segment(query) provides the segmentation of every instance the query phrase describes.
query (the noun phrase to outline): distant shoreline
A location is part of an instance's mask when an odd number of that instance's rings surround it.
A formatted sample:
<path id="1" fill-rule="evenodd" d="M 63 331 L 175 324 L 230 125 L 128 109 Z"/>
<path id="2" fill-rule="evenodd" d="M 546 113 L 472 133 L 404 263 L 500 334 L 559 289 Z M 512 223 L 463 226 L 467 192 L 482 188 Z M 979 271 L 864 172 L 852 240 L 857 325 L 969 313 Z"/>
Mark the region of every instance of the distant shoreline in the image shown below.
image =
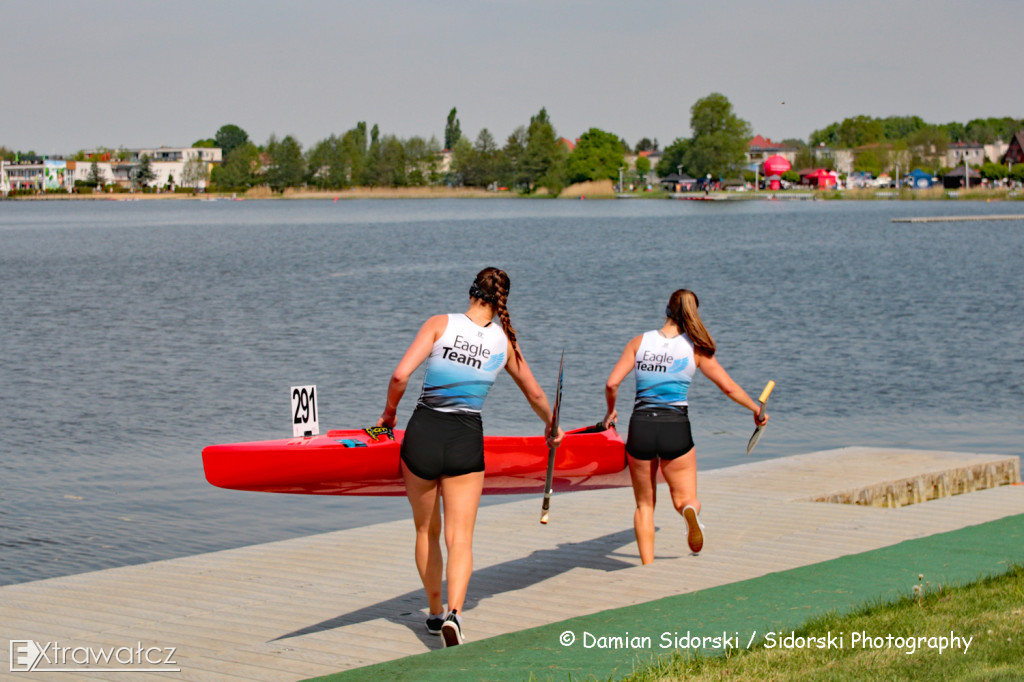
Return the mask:
<path id="1" fill-rule="evenodd" d="M 76 193 L 72 194 L 57 192 L 7 197 L 10 201 L 152 201 L 156 200 L 185 201 L 220 200 L 254 200 L 261 199 L 288 200 L 309 199 L 334 200 L 368 198 L 482 198 L 519 197 L 511 192 L 495 192 L 470 188 L 426 187 L 410 187 L 406 188 L 353 188 L 341 190 L 304 190 L 288 189 L 281 193 L 274 193 L 265 188 L 256 188 L 247 192 L 215 192 L 194 194 L 165 192 L 161 193 L 126 192 L 110 193 Z"/>
<path id="2" fill-rule="evenodd" d="M 264 186 L 244 192 L 178 193 L 80 193 L 71 194 L 56 192 L 41 194 L 4 197 L 5 201 L 165 201 L 260 200 L 312 200 L 473 198 L 478 199 L 513 198 L 552 198 L 546 194 L 523 195 L 508 190 L 500 191 L 461 187 L 363 187 L 338 190 L 287 189 L 282 193 L 275 193 Z M 747 191 L 734 191 L 670 193 L 664 191 L 615 193 L 611 188 L 588 183 L 568 187 L 557 197 L 564 199 L 664 199 L 725 201 L 748 200 L 884 200 L 985 201 L 1024 201 L 1024 192 L 999 189 L 946 190 L 941 188 L 889 190 L 880 189 Z"/>

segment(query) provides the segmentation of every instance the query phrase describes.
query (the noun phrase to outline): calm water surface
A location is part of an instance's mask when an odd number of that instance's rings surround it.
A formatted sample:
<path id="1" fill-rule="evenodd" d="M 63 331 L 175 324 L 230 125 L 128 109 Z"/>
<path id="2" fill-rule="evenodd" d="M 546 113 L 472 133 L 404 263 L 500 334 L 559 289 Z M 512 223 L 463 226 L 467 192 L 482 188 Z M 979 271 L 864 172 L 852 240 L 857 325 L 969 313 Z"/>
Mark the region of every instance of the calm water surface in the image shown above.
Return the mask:
<path id="1" fill-rule="evenodd" d="M 1024 401 L 1024 303 L 1021 296 L 1024 222 L 893 224 L 892 217 L 1010 213 L 1015 205 L 911 202 L 744 202 L 456 200 L 0 203 L 0 478 L 0 585 L 327 531 L 407 516 L 404 499 L 304 497 L 224 491 L 206 484 L 199 454 L 206 444 L 290 436 L 288 387 L 317 384 L 322 428 L 350 428 L 373 424 L 382 409 L 389 374 L 427 315 L 465 309 L 467 288 L 478 268 L 495 263 L 512 275 L 511 312 L 523 349 L 543 387 L 553 390 L 560 350 L 567 351 L 563 425 L 580 427 L 604 416 L 603 382 L 629 337 L 660 325 L 667 295 L 681 285 L 697 291 L 723 365 L 753 395 L 774 378 L 773 420 L 754 457 L 769 458 L 849 445 L 899 446 L 1020 455 L 1024 433 L 1019 407 Z M 740 464 L 751 425 L 749 415 L 700 378 L 691 390 L 691 414 L 702 468 Z M 483 416 L 488 433 L 536 433 L 542 427 L 507 376 L 494 387 Z M 408 419 L 420 383 L 417 375 L 400 410 L 399 423 Z M 633 389 L 626 380 L 619 411 L 628 416 Z M 623 528 L 631 519 L 631 497 L 624 491 Z"/>

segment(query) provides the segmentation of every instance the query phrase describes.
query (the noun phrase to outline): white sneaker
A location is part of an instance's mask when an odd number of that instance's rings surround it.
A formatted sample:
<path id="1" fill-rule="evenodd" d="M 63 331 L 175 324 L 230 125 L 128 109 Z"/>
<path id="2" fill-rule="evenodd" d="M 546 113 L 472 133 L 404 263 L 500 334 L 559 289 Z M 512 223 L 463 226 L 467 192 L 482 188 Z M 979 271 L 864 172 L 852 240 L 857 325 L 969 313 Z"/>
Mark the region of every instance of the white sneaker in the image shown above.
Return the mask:
<path id="1" fill-rule="evenodd" d="M 699 554 L 703 546 L 703 533 L 704 525 L 699 519 L 696 509 L 692 506 L 686 505 L 683 510 L 683 516 L 687 524 L 688 531 L 687 536 L 688 545 L 691 551 L 695 554 Z"/>

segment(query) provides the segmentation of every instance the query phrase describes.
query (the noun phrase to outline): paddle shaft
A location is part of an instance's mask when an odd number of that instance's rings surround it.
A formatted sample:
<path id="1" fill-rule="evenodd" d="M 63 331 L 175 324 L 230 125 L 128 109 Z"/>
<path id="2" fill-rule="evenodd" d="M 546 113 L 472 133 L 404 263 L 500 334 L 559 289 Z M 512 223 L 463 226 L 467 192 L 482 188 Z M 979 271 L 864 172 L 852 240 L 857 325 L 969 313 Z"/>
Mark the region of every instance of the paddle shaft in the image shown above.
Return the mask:
<path id="1" fill-rule="evenodd" d="M 544 492 L 540 524 L 548 524 L 550 502 L 553 490 L 553 473 L 557 446 L 553 444 L 549 446 L 549 451 Z M 551 438 L 555 437 L 558 427 L 561 396 L 562 391 L 564 360 L 564 349 L 560 361 L 559 374 L 554 405 L 552 411 Z"/>

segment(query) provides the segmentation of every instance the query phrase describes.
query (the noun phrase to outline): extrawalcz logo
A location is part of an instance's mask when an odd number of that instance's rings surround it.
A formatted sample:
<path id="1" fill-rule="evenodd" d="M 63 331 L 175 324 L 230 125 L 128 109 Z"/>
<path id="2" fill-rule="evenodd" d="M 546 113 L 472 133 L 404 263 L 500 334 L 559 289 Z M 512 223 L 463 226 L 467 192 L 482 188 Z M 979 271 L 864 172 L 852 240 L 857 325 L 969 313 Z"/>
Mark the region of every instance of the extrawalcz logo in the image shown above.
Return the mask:
<path id="1" fill-rule="evenodd" d="M 140 641 L 134 646 L 124 646 L 99 648 L 80 646 L 63 646 L 56 642 L 41 643 L 31 640 L 10 640 L 10 672 L 181 672 L 174 659 L 176 647 L 144 647 Z"/>

